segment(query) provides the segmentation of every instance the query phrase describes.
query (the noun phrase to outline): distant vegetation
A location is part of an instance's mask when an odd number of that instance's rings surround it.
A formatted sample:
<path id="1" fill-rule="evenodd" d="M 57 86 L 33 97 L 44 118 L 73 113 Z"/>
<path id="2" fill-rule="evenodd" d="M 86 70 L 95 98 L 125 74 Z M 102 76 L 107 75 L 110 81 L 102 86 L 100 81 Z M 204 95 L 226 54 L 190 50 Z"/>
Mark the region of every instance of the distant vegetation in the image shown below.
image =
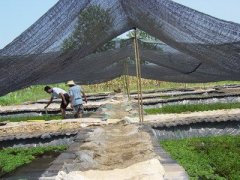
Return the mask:
<path id="1" fill-rule="evenodd" d="M 37 86 L 33 86 L 14 92 L 10 93 L 4 96 L 0 97 L 0 105 L 6 105 L 19 104 L 30 101 L 36 101 L 42 99 L 50 98 L 50 95 L 48 94 L 43 90 L 45 86 L 41 85 L 35 85 Z M 65 89 L 68 88 L 64 85 L 66 84 L 58 84 L 53 86 L 58 87 Z"/>
<path id="2" fill-rule="evenodd" d="M 171 157 L 181 164 L 186 171 L 192 180 L 206 179 L 210 179 L 229 180 L 236 180 L 240 179 L 240 136 L 221 136 L 219 137 L 191 138 L 190 139 L 174 140 L 169 140 L 160 142 L 160 143 L 166 151 L 170 153 Z"/>
<path id="3" fill-rule="evenodd" d="M 4 106 L 7 105 L 20 104 L 29 101 L 35 102 L 36 101 L 42 99 L 50 98 L 50 95 L 43 91 L 44 85 L 35 85 L 37 86 L 33 86 L 14 92 L 10 93 L 4 96 L 0 97 L 0 105 Z M 225 81 L 209 83 L 176 83 L 168 82 L 153 80 L 143 79 L 142 82 L 143 90 L 150 90 L 167 89 L 171 89 L 194 88 L 204 88 L 216 86 L 220 85 L 235 84 L 240 84 L 240 81 Z M 84 89 L 86 93 L 94 93 L 109 92 L 113 92 L 113 89 L 115 89 L 119 88 L 123 90 L 124 90 L 124 77 L 122 76 L 120 77 L 110 81 L 98 84 L 90 85 L 86 85 L 82 86 Z M 137 87 L 137 81 L 136 77 L 130 76 L 129 75 L 130 86 L 130 90 L 132 91 L 136 91 Z M 59 87 L 68 91 L 68 87 L 63 83 L 59 84 L 55 84 L 51 85 L 53 87 Z"/>
<path id="4" fill-rule="evenodd" d="M 216 110 L 227 109 L 231 109 L 240 108 L 240 103 L 213 103 L 209 104 L 193 104 L 175 105 L 167 105 L 160 108 L 157 108 L 145 109 L 145 112 L 148 114 L 158 114 L 175 113 L 192 112 L 207 111 Z"/>
<path id="5" fill-rule="evenodd" d="M 80 14 L 78 18 L 77 25 L 76 24 L 75 29 L 73 32 L 63 43 L 62 47 L 63 51 L 66 51 L 74 49 L 78 49 L 82 47 L 83 46 L 89 45 L 91 41 L 96 42 L 99 38 L 99 32 L 104 32 L 106 33 L 112 25 L 113 21 L 110 15 L 108 10 L 105 10 L 99 6 L 93 5 L 91 5 Z M 103 47 L 98 49 L 97 51 L 102 51 L 114 46 L 114 43 L 110 41 L 110 42 L 106 43 Z"/>
<path id="6" fill-rule="evenodd" d="M 44 147 L 24 148 L 8 148 L 0 150 L 0 177 L 5 174 L 11 172 L 17 168 L 26 164 L 28 164 L 32 162 L 33 160 L 46 153 L 58 153 L 64 151 L 68 147 L 64 146 L 50 146 L 48 147 Z"/>

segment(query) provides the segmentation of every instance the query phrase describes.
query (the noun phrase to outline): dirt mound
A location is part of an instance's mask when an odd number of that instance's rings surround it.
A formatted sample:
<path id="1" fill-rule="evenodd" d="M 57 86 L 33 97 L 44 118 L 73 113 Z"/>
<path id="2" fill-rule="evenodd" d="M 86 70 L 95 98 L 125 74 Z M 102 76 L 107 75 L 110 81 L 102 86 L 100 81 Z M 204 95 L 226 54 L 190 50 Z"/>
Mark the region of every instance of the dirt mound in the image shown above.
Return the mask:
<path id="1" fill-rule="evenodd" d="M 84 143 L 74 148 L 76 158 L 70 163 L 65 163 L 62 169 L 58 174 L 57 178 L 62 179 L 80 178 L 95 179 L 99 176 L 103 179 L 108 179 L 109 175 L 117 179 L 127 179 L 145 177 L 156 179 L 162 179 L 164 172 L 163 168 L 159 161 L 159 156 L 154 151 L 152 144 L 151 136 L 146 132 L 142 130 L 140 126 L 131 124 L 126 124 L 121 122 L 116 124 L 97 128 L 92 132 L 90 132 L 89 136 Z"/>
<path id="2" fill-rule="evenodd" d="M 145 161 L 157 157 L 157 155 L 153 152 L 153 148 L 151 142 L 151 138 L 148 133 L 143 131 L 139 131 L 139 126 L 135 125 L 125 125 L 122 123 L 117 124 L 103 127 L 96 128 L 91 134 L 84 144 L 80 145 L 78 150 L 77 157 L 74 162 L 74 165 L 70 164 L 66 166 L 66 170 L 71 168 L 71 171 L 83 171 L 91 169 L 106 170 L 110 170 L 120 168 L 125 168 L 136 163 Z"/>

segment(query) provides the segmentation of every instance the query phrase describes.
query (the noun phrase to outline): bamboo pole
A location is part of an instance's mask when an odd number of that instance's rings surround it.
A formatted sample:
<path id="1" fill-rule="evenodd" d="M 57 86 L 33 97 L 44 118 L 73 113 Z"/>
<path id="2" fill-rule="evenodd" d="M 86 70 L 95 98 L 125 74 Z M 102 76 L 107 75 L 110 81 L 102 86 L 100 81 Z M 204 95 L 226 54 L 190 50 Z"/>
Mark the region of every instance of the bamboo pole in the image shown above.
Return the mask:
<path id="1" fill-rule="evenodd" d="M 142 91 L 142 79 L 141 74 L 142 76 L 141 67 L 140 53 L 139 49 L 138 40 L 136 39 L 137 52 L 138 60 L 139 77 L 139 83 L 140 99 L 140 103 L 141 119 L 143 124 L 144 118 L 143 104 Z M 136 37 L 137 39 L 137 36 Z"/>
<path id="2" fill-rule="evenodd" d="M 127 96 L 128 96 L 128 100 L 130 100 L 130 94 L 129 81 L 129 77 L 128 72 L 129 74 L 127 61 L 124 61 L 124 73 L 125 85 Z"/>
<path id="3" fill-rule="evenodd" d="M 142 104 L 143 106 L 142 97 L 142 90 L 141 73 L 141 66 L 139 50 L 138 42 L 137 37 L 137 33 L 135 28 L 134 33 L 134 45 L 135 59 L 136 67 L 137 83 L 138 105 L 139 119 L 141 124 L 144 120 L 143 113 L 143 108 Z"/>

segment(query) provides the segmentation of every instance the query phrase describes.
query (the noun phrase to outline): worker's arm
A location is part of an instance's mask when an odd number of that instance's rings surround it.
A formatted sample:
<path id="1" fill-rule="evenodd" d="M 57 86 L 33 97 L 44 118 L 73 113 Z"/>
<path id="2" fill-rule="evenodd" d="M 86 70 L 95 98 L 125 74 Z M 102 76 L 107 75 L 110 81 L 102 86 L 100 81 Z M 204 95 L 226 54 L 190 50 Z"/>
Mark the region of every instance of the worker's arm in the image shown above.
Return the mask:
<path id="1" fill-rule="evenodd" d="M 53 99 L 53 97 L 51 97 L 49 101 L 45 107 L 44 106 L 45 109 L 52 103 Z"/>
<path id="2" fill-rule="evenodd" d="M 84 98 L 84 100 L 87 104 L 87 98 L 85 93 L 82 89 L 81 92 Z"/>
<path id="3" fill-rule="evenodd" d="M 64 104 L 67 105 L 67 102 L 63 93 L 58 94 L 61 96 Z"/>

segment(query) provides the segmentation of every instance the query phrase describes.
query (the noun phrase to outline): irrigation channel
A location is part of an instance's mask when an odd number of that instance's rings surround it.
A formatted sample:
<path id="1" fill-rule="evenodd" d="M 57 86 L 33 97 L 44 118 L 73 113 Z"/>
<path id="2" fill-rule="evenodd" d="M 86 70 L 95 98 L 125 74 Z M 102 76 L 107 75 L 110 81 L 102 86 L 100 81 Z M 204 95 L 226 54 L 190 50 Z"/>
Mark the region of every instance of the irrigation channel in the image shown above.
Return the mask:
<path id="1" fill-rule="evenodd" d="M 141 177 L 145 177 L 151 179 L 169 179 L 173 178 L 182 179 L 189 179 L 184 169 L 173 160 L 162 148 L 159 144 L 159 140 L 170 139 L 175 139 L 188 137 L 211 136 L 227 134 L 235 135 L 240 134 L 240 109 L 211 111 L 177 114 L 145 115 L 143 124 L 138 123 L 136 96 L 133 92 L 131 95 L 132 101 L 127 101 L 127 97 L 121 94 L 114 95 L 110 94 L 105 94 L 91 99 L 87 105 L 85 105 L 85 110 L 91 112 L 82 119 L 76 119 L 58 120 L 42 122 L 7 122 L 6 125 L 0 126 L 0 134 L 1 148 L 12 147 L 30 147 L 56 145 L 60 145 L 64 144 L 70 146 L 65 152 L 58 154 L 44 155 L 25 166 L 19 168 L 15 171 L 0 178 L 3 179 L 36 179 L 40 178 L 42 180 L 54 178 L 64 179 L 79 178 L 86 177 L 84 178 L 95 179 L 101 176 L 103 179 L 110 176 L 116 179 L 128 179 Z M 165 104 L 180 103 L 184 101 L 188 103 L 236 102 L 239 102 L 238 87 L 231 86 L 218 89 L 202 90 L 188 90 L 160 91 L 144 92 L 144 108 L 154 107 Z M 0 112 L 1 117 L 23 116 L 44 113 L 44 103 L 47 101 L 42 100 L 34 103 L 27 103 L 23 105 L 3 107 Z M 59 101 L 57 100 L 48 112 L 52 114 L 58 113 Z"/>
<path id="2" fill-rule="evenodd" d="M 2 179 L 11 180 L 20 180 L 18 179 L 34 180 L 38 179 L 45 171 L 50 165 L 52 161 L 53 161 L 61 154 L 59 153 L 53 153 L 51 154 L 46 154 L 41 156 L 34 160 L 29 164 L 25 166 L 18 168 L 17 170 L 2 177 Z"/>

